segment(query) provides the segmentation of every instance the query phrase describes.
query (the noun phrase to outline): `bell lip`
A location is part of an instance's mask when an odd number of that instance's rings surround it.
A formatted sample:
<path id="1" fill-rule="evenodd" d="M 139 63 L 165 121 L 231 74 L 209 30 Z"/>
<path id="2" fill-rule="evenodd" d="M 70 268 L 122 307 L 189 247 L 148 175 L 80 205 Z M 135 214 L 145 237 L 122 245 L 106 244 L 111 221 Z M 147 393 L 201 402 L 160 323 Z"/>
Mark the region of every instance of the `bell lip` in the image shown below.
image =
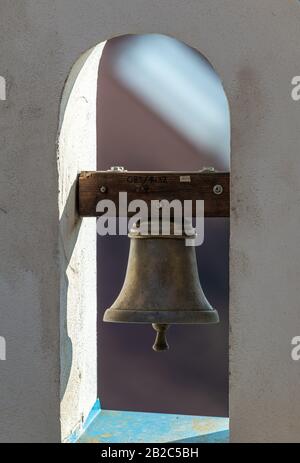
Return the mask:
<path id="1" fill-rule="evenodd" d="M 117 309 L 107 309 L 104 314 L 103 321 L 117 323 L 135 323 L 146 324 L 150 323 L 163 324 L 212 324 L 220 322 L 217 310 L 214 309 L 205 311 L 204 310 L 184 311 L 149 311 Z"/>

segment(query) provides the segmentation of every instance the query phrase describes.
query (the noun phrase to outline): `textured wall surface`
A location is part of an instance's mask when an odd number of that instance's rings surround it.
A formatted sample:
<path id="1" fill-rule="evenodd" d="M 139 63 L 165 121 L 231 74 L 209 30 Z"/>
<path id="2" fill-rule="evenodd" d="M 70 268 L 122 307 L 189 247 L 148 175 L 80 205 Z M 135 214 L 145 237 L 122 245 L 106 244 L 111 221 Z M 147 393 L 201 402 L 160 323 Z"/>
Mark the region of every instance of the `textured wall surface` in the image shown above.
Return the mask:
<path id="1" fill-rule="evenodd" d="M 1 155 L 0 188 L 0 259 L 1 335 L 7 339 L 7 361 L 1 362 L 0 441 L 60 441 L 60 335 L 60 277 L 59 236 L 58 179 L 56 144 L 60 99 L 64 83 L 72 66 L 83 52 L 105 39 L 127 33 L 159 32 L 172 35 L 199 49 L 212 63 L 221 77 L 231 106 L 232 128 L 231 308 L 231 429 L 233 441 L 298 441 L 299 437 L 300 402 L 297 398 L 300 368 L 290 360 L 290 341 L 299 325 L 300 238 L 298 229 L 300 196 L 299 187 L 299 105 L 290 98 L 290 79 L 299 73 L 300 52 L 299 41 L 300 6 L 298 1 L 266 0 L 202 0 L 135 0 L 87 1 L 73 0 L 37 1 L 3 0 L 1 4 L 0 27 L 1 54 L 0 69 L 7 82 L 7 101 L 0 101 Z"/>

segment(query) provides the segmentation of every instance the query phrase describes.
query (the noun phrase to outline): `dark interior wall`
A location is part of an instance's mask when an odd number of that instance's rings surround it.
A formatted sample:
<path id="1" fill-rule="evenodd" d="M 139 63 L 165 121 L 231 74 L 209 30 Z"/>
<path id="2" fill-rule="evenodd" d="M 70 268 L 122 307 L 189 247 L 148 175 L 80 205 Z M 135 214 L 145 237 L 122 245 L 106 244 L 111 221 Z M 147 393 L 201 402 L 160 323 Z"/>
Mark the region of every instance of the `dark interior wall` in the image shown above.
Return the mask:
<path id="1" fill-rule="evenodd" d="M 229 219 L 206 219 L 205 224 L 205 243 L 196 249 L 199 275 L 203 289 L 210 303 L 219 311 L 221 321 L 219 325 L 172 326 L 169 331 L 170 351 L 157 353 L 151 349 L 154 339 L 152 326 L 104 323 L 102 319 L 104 310 L 111 305 L 121 289 L 126 270 L 129 242 L 128 237 L 98 237 L 98 373 L 99 395 L 103 408 L 110 409 L 164 412 L 200 415 L 228 416 L 228 300 L 229 294 L 228 267 Z M 113 165 L 123 165 L 129 170 L 197 170 L 209 164 L 221 169 L 220 160 L 211 152 L 197 148 L 164 121 L 120 82 L 114 72 L 112 62 L 120 44 L 129 38 L 112 39 L 105 47 L 99 68 L 97 137 L 98 141 L 98 170 L 104 170 Z"/>

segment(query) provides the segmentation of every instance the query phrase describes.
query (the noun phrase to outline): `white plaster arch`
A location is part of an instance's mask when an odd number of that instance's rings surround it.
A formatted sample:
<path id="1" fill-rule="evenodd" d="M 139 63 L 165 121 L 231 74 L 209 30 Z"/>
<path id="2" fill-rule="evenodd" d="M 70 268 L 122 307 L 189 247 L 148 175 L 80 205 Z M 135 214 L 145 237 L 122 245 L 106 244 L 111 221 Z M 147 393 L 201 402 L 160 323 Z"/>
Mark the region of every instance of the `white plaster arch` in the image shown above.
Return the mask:
<path id="1" fill-rule="evenodd" d="M 96 138 L 96 100 L 99 62 L 105 43 L 105 41 L 82 55 L 74 65 L 66 82 L 61 102 L 57 153 L 59 180 L 59 209 L 61 276 L 60 293 L 60 337 L 61 353 L 60 380 L 62 441 L 75 432 L 79 433 L 97 399 L 97 383 L 96 338 L 97 334 L 96 279 L 96 219 L 83 220 L 78 216 L 76 208 L 77 181 L 78 175 L 82 170 L 96 170 L 97 147 Z"/>
<path id="2" fill-rule="evenodd" d="M 128 33 L 160 33 L 173 36 L 199 50 L 207 57 L 221 77 L 231 110 L 232 147 L 231 152 L 231 178 L 230 317 L 231 321 L 230 362 L 231 375 L 230 396 L 231 441 L 299 441 L 300 400 L 290 400 L 297 397 L 299 369 L 290 359 L 290 341 L 299 325 L 299 299 L 300 253 L 298 226 L 300 196 L 299 189 L 299 105 L 290 98 L 290 82 L 299 72 L 300 5 L 298 1 L 266 0 L 208 0 L 183 2 L 179 0 L 118 0 L 104 1 L 56 0 L 52 2 L 20 2 L 11 0 L 0 16 L 4 26 L 0 33 L 3 61 L 9 72 L 7 79 L 11 93 L 5 111 L 1 111 L 0 122 L 6 128 L 1 160 L 1 207 L 8 213 L 0 213 L 0 220 L 5 224 L 1 238 L 0 282 L 2 309 L 1 330 L 7 341 L 8 361 L 2 362 L 3 378 L 0 400 L 2 415 L 0 441 L 57 441 L 61 439 L 59 330 L 60 320 L 60 272 L 64 272 L 59 257 L 59 217 L 58 192 L 59 176 L 56 159 L 56 141 L 61 92 L 72 65 L 84 51 L 111 37 Z M 19 41 L 14 40 L 18 29 Z M 18 237 L 22 229 L 22 242 Z"/>

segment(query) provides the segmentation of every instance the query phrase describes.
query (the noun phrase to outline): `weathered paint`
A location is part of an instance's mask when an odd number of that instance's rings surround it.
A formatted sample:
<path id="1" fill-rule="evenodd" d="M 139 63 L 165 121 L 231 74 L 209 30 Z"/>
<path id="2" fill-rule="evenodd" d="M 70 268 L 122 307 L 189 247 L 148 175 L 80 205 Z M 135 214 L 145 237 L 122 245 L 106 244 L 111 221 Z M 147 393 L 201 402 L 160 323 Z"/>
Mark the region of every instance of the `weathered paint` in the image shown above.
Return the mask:
<path id="1" fill-rule="evenodd" d="M 88 415 L 86 420 L 82 426 L 74 431 L 65 441 L 67 443 L 76 443 L 83 434 L 87 431 L 89 427 L 96 418 L 100 412 L 101 408 L 99 399 L 97 399 L 90 412 Z"/>
<path id="2" fill-rule="evenodd" d="M 191 443 L 202 442 L 228 442 L 229 438 L 229 419 L 216 417 L 203 417 L 169 414 L 149 413 L 102 410 L 84 431 L 77 443 L 156 443 L 179 442 Z"/>

